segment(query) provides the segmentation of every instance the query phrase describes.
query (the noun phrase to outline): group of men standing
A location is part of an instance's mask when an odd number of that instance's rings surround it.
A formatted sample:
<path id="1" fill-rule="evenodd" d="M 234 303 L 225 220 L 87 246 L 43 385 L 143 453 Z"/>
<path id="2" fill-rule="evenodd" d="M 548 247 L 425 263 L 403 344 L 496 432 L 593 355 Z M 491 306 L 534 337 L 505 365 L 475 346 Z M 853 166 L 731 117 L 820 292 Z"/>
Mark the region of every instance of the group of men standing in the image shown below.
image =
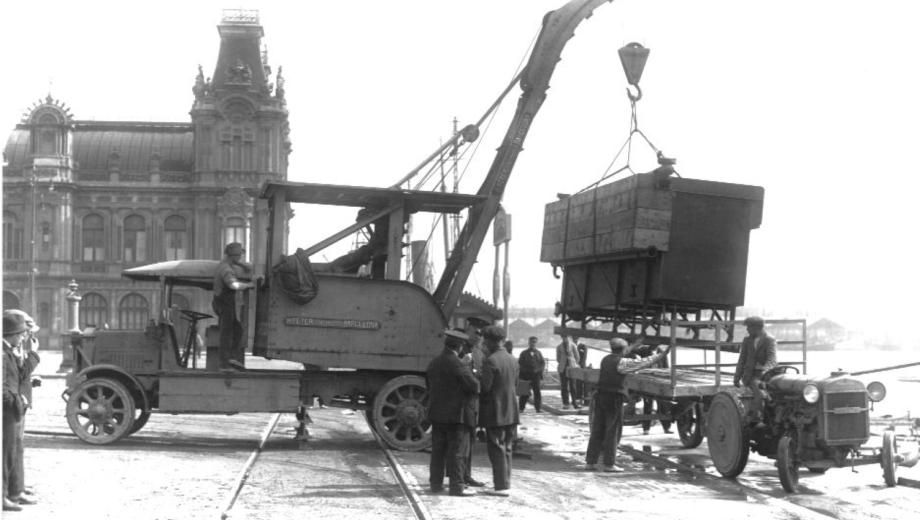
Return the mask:
<path id="1" fill-rule="evenodd" d="M 36 384 L 41 380 L 32 374 L 40 361 L 38 353 L 38 342 L 34 335 L 39 329 L 30 316 L 21 310 L 8 310 L 3 312 L 2 405 L 2 463 L 3 511 L 20 511 L 23 504 L 30 505 L 36 502 L 30 489 L 26 487 L 24 476 L 24 454 L 23 441 L 26 411 L 31 407 L 33 380 Z"/>
<path id="2" fill-rule="evenodd" d="M 445 331 L 445 349 L 429 365 L 427 371 L 427 384 L 429 392 L 429 420 L 432 424 L 432 451 L 429 470 L 429 482 L 432 493 L 443 491 L 445 474 L 448 479 L 450 496 L 470 496 L 466 486 L 478 487 L 484 485 L 471 477 L 472 437 L 477 426 L 484 428 L 488 455 L 492 468 L 494 489 L 486 492 L 500 496 L 508 496 L 510 491 L 513 442 L 519 417 L 516 387 L 519 371 L 517 362 L 501 344 L 506 335 L 504 329 L 491 324 L 480 330 L 474 324 L 465 332 L 454 330 Z M 484 346 L 484 351 L 479 344 L 480 336 Z"/>

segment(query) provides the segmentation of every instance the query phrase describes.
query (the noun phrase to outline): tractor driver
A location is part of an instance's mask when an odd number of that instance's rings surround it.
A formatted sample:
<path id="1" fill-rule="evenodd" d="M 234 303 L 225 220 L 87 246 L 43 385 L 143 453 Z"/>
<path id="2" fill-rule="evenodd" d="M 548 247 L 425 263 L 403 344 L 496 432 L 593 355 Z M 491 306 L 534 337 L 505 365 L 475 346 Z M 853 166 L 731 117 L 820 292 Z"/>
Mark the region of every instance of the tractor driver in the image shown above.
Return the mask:
<path id="1" fill-rule="evenodd" d="M 224 250 L 225 258 L 218 266 L 214 278 L 212 307 L 218 318 L 219 338 L 219 369 L 225 369 L 244 368 L 240 362 L 232 358 L 240 349 L 242 337 L 242 324 L 237 309 L 237 297 L 238 291 L 253 288 L 255 284 L 240 281 L 238 277 L 251 271 L 251 267 L 242 261 L 244 250 L 241 244 L 236 241 L 227 245 Z"/>
<path id="2" fill-rule="evenodd" d="M 747 328 L 748 336 L 743 339 L 734 377 L 734 384 L 737 388 L 742 384 L 751 390 L 753 395 L 751 415 L 754 420 L 762 421 L 763 392 L 760 388 L 763 374 L 777 365 L 776 340 L 764 331 L 764 319 L 753 315 L 744 320 L 744 324 Z"/>

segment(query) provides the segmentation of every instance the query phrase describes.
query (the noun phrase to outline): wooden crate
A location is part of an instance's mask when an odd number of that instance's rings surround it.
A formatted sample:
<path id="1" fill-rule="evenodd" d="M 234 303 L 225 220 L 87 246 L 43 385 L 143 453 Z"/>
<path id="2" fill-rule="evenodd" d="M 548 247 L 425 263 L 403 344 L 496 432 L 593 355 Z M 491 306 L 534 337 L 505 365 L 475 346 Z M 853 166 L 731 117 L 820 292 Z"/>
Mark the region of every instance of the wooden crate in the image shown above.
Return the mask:
<path id="1" fill-rule="evenodd" d="M 545 211 L 541 261 L 555 263 L 613 255 L 625 252 L 643 250 L 654 247 L 662 251 L 667 251 L 669 242 L 672 196 L 669 190 L 656 189 L 651 175 L 644 174 L 633 176 L 548 204 Z"/>

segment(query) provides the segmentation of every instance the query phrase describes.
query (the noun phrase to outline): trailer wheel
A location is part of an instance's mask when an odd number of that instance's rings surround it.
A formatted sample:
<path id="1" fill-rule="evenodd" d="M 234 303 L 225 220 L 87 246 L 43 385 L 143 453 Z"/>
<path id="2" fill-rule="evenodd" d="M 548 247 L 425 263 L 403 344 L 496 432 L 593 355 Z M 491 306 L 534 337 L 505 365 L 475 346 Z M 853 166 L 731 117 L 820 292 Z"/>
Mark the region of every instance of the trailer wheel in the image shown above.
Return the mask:
<path id="1" fill-rule="evenodd" d="M 890 430 L 886 430 L 883 434 L 883 438 L 881 454 L 881 464 L 883 471 L 884 482 L 889 487 L 893 487 L 897 485 L 897 475 L 896 477 L 897 463 L 896 459 L 897 451 L 897 443 L 895 433 Z"/>
<path id="2" fill-rule="evenodd" d="M 131 394 L 121 382 L 107 378 L 91 378 L 81 383 L 71 392 L 66 405 L 66 413 L 68 424 L 77 437 L 90 444 L 103 445 L 113 443 L 130 433 L 135 421 L 135 405 Z"/>
<path id="3" fill-rule="evenodd" d="M 700 403 L 695 403 L 692 407 L 676 418 L 678 432 L 682 445 L 686 448 L 695 448 L 701 444 L 703 438 L 702 427 L 702 411 Z"/>
<path id="4" fill-rule="evenodd" d="M 710 404 L 706 420 L 707 438 L 710 456 L 717 470 L 725 477 L 732 478 L 740 474 L 744 469 L 747 463 L 750 449 L 748 437 L 742 422 L 741 408 L 735 397 L 725 392 L 720 392 L 713 397 Z"/>
<path id="5" fill-rule="evenodd" d="M 798 463 L 796 459 L 796 442 L 793 434 L 787 433 L 781 438 L 777 448 L 776 465 L 782 486 L 788 493 L 796 493 L 798 489 L 799 474 Z"/>
<path id="6" fill-rule="evenodd" d="M 372 419 L 374 429 L 391 448 L 404 451 L 418 451 L 431 446 L 431 425 L 427 419 L 428 392 L 424 378 L 414 375 L 404 375 L 390 380 L 378 391 L 374 399 Z"/>

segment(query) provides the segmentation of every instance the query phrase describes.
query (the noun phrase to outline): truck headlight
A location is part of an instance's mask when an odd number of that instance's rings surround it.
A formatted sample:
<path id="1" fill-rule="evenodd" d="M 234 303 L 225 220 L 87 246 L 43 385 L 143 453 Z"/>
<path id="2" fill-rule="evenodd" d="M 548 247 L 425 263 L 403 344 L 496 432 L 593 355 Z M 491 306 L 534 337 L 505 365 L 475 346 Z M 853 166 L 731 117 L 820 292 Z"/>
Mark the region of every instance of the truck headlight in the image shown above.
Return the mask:
<path id="1" fill-rule="evenodd" d="M 884 399 L 887 392 L 885 386 L 880 382 L 877 381 L 870 383 L 867 387 L 868 398 L 873 402 L 878 402 Z"/>
<path id="2" fill-rule="evenodd" d="M 808 404 L 813 404 L 817 402 L 820 396 L 820 393 L 816 385 L 808 384 L 804 386 L 802 393 L 804 399 Z"/>

